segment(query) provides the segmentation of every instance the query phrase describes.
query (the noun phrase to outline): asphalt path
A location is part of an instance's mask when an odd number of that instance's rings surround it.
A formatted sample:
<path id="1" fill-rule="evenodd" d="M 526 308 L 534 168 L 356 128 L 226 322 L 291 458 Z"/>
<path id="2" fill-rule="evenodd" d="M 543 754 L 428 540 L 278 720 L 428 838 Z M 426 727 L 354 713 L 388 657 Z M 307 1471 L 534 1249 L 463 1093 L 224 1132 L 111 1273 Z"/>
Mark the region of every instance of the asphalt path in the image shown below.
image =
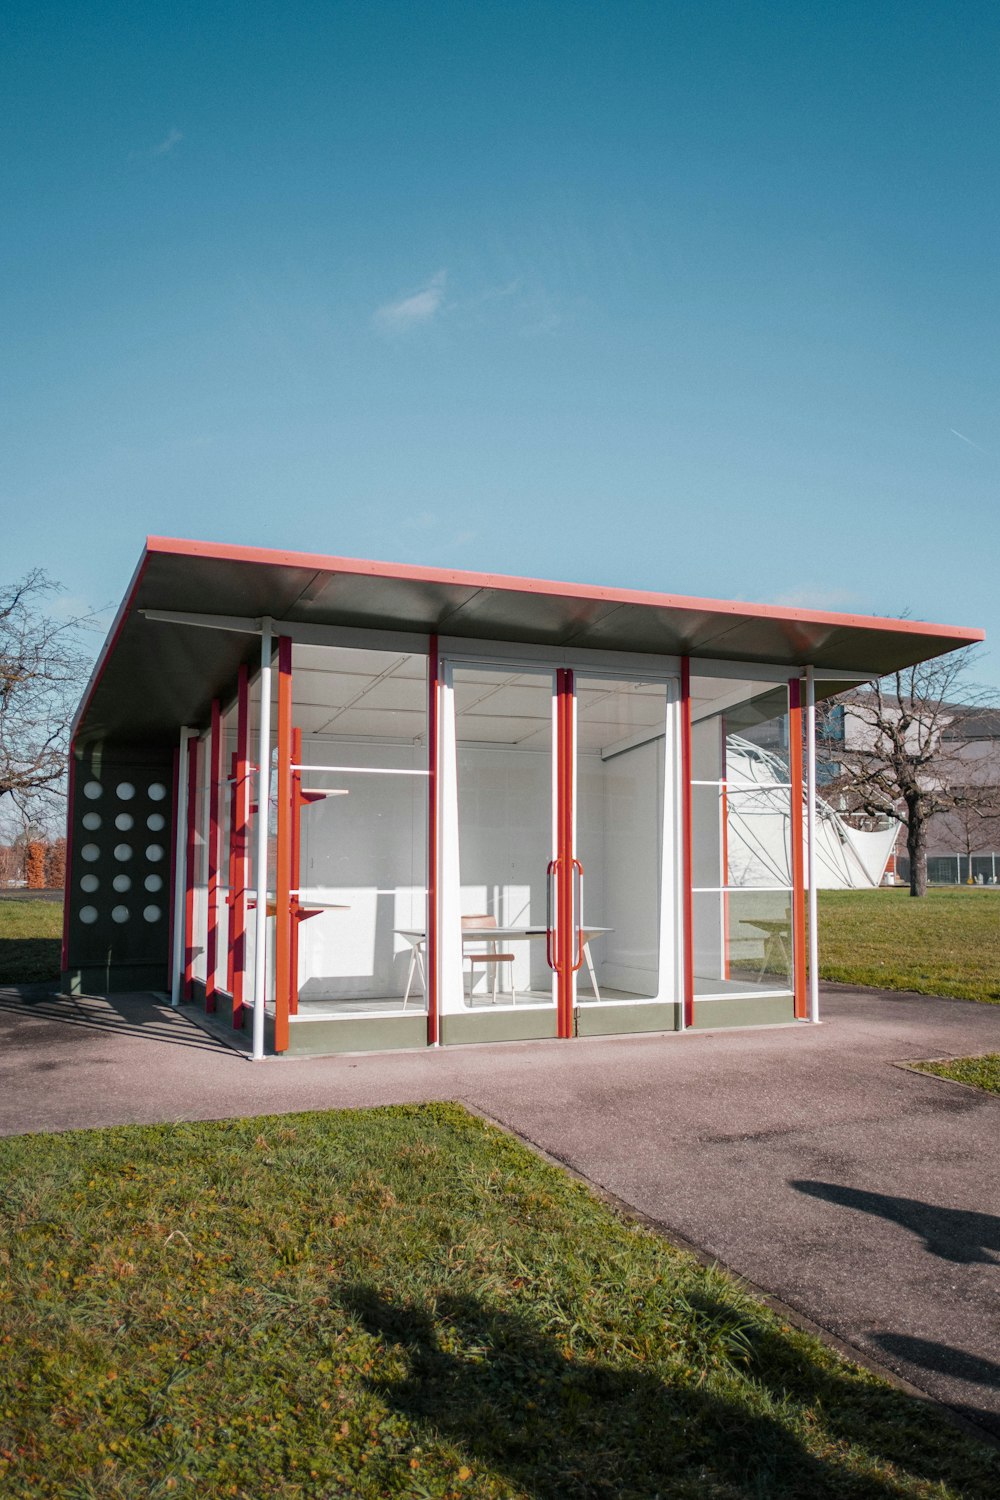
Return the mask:
<path id="1" fill-rule="evenodd" d="M 909 1070 L 907 1061 L 1000 1051 L 1000 1008 L 918 996 L 824 987 L 823 1025 L 453 1048 L 422 1052 L 251 1062 L 193 1020 L 146 996 L 70 1000 L 36 986 L 0 991 L 0 1134 L 456 1098 L 489 1116 L 781 1301 L 860 1354 L 1000 1436 L 1000 1180 L 996 1168 L 1000 1098 Z"/>

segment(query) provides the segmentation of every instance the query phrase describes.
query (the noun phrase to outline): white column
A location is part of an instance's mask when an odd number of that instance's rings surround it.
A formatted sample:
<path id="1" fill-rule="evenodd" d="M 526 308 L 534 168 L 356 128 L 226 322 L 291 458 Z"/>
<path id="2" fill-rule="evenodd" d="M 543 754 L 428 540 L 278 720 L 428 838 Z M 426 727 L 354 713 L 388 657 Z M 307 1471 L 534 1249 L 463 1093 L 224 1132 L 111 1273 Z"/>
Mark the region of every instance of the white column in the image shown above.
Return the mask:
<path id="1" fill-rule="evenodd" d="M 188 744 L 197 732 L 183 726 L 180 732 L 175 833 L 173 907 L 174 911 L 171 998 L 171 1005 L 178 1008 L 181 998 L 186 937 L 186 872 L 188 805 Z"/>
<path id="2" fill-rule="evenodd" d="M 265 1008 L 267 973 L 267 875 L 269 794 L 271 757 L 271 716 L 272 640 L 271 619 L 265 616 L 261 622 L 260 712 L 258 742 L 258 794 L 256 832 L 257 881 L 256 886 L 254 974 L 253 997 L 253 1060 L 260 1060 L 264 1057 Z"/>
<path id="3" fill-rule="evenodd" d="M 819 1019 L 818 926 L 818 906 L 816 882 L 816 734 L 815 683 L 813 667 L 806 667 L 806 752 L 808 941 L 809 1020 L 816 1023 Z"/>

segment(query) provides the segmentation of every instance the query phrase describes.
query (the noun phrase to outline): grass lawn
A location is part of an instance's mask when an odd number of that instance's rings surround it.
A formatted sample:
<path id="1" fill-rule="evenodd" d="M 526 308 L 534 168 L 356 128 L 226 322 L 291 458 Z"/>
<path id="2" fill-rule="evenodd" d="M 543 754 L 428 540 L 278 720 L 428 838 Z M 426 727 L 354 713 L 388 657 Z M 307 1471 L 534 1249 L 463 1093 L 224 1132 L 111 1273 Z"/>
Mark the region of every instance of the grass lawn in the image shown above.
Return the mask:
<path id="1" fill-rule="evenodd" d="M 904 888 L 819 892 L 819 931 L 820 975 L 827 980 L 996 1003 L 1000 1003 L 1000 889 L 957 887 L 931 890 L 924 898 L 912 899 Z"/>
<path id="2" fill-rule="evenodd" d="M 922 1071 L 1000 1094 L 1000 1054 L 995 1053 L 976 1057 L 955 1059 L 944 1062 L 923 1062 L 915 1065 Z"/>
<path id="3" fill-rule="evenodd" d="M 386 1497 L 691 1497 L 991 1497 L 1000 1492 L 1000 1458 L 946 1422 L 932 1406 L 898 1392 L 787 1325 L 728 1279 L 611 1212 L 578 1183 L 454 1104 L 9 1138 L 0 1142 L 0 1341 L 0 1492 L 21 1497 Z"/>
<path id="4" fill-rule="evenodd" d="M 0 893 L 0 984 L 30 983 L 59 977 L 62 928 L 62 906 L 60 902 L 4 900 Z"/>

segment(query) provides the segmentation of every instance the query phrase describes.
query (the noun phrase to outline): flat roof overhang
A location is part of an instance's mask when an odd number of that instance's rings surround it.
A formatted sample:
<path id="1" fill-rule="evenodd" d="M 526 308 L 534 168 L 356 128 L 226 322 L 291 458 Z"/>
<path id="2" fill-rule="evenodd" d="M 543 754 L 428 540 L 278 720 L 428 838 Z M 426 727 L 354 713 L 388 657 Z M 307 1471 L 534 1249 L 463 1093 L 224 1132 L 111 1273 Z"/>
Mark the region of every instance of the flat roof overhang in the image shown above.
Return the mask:
<path id="1" fill-rule="evenodd" d="M 213 697 L 231 693 L 239 665 L 259 660 L 259 643 L 247 634 L 147 619 L 145 611 L 227 615 L 317 625 L 411 632 L 572 648 L 693 657 L 789 667 L 789 676 L 808 665 L 854 678 L 878 676 L 983 640 L 984 631 L 951 626 L 637 591 L 202 542 L 150 537 L 82 699 L 74 729 L 75 743 L 161 744 L 182 726 L 205 723 Z"/>

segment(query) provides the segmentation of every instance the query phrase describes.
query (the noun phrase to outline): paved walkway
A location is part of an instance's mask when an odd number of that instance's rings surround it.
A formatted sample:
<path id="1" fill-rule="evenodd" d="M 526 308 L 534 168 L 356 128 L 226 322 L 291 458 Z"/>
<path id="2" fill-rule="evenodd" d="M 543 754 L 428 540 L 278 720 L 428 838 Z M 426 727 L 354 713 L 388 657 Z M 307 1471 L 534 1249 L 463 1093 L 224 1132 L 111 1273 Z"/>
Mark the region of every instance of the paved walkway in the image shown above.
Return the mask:
<path id="1" fill-rule="evenodd" d="M 862 1351 L 1000 1435 L 1000 1176 L 996 1167 L 1000 1099 L 896 1067 L 905 1060 L 1000 1050 L 1000 1007 L 828 987 L 822 1027 L 537 1043 L 252 1064 L 179 1014 L 140 997 L 101 1001 L 64 1001 L 35 989 L 0 991 L 0 1133 L 437 1099 L 459 1099 L 495 1118 Z"/>

